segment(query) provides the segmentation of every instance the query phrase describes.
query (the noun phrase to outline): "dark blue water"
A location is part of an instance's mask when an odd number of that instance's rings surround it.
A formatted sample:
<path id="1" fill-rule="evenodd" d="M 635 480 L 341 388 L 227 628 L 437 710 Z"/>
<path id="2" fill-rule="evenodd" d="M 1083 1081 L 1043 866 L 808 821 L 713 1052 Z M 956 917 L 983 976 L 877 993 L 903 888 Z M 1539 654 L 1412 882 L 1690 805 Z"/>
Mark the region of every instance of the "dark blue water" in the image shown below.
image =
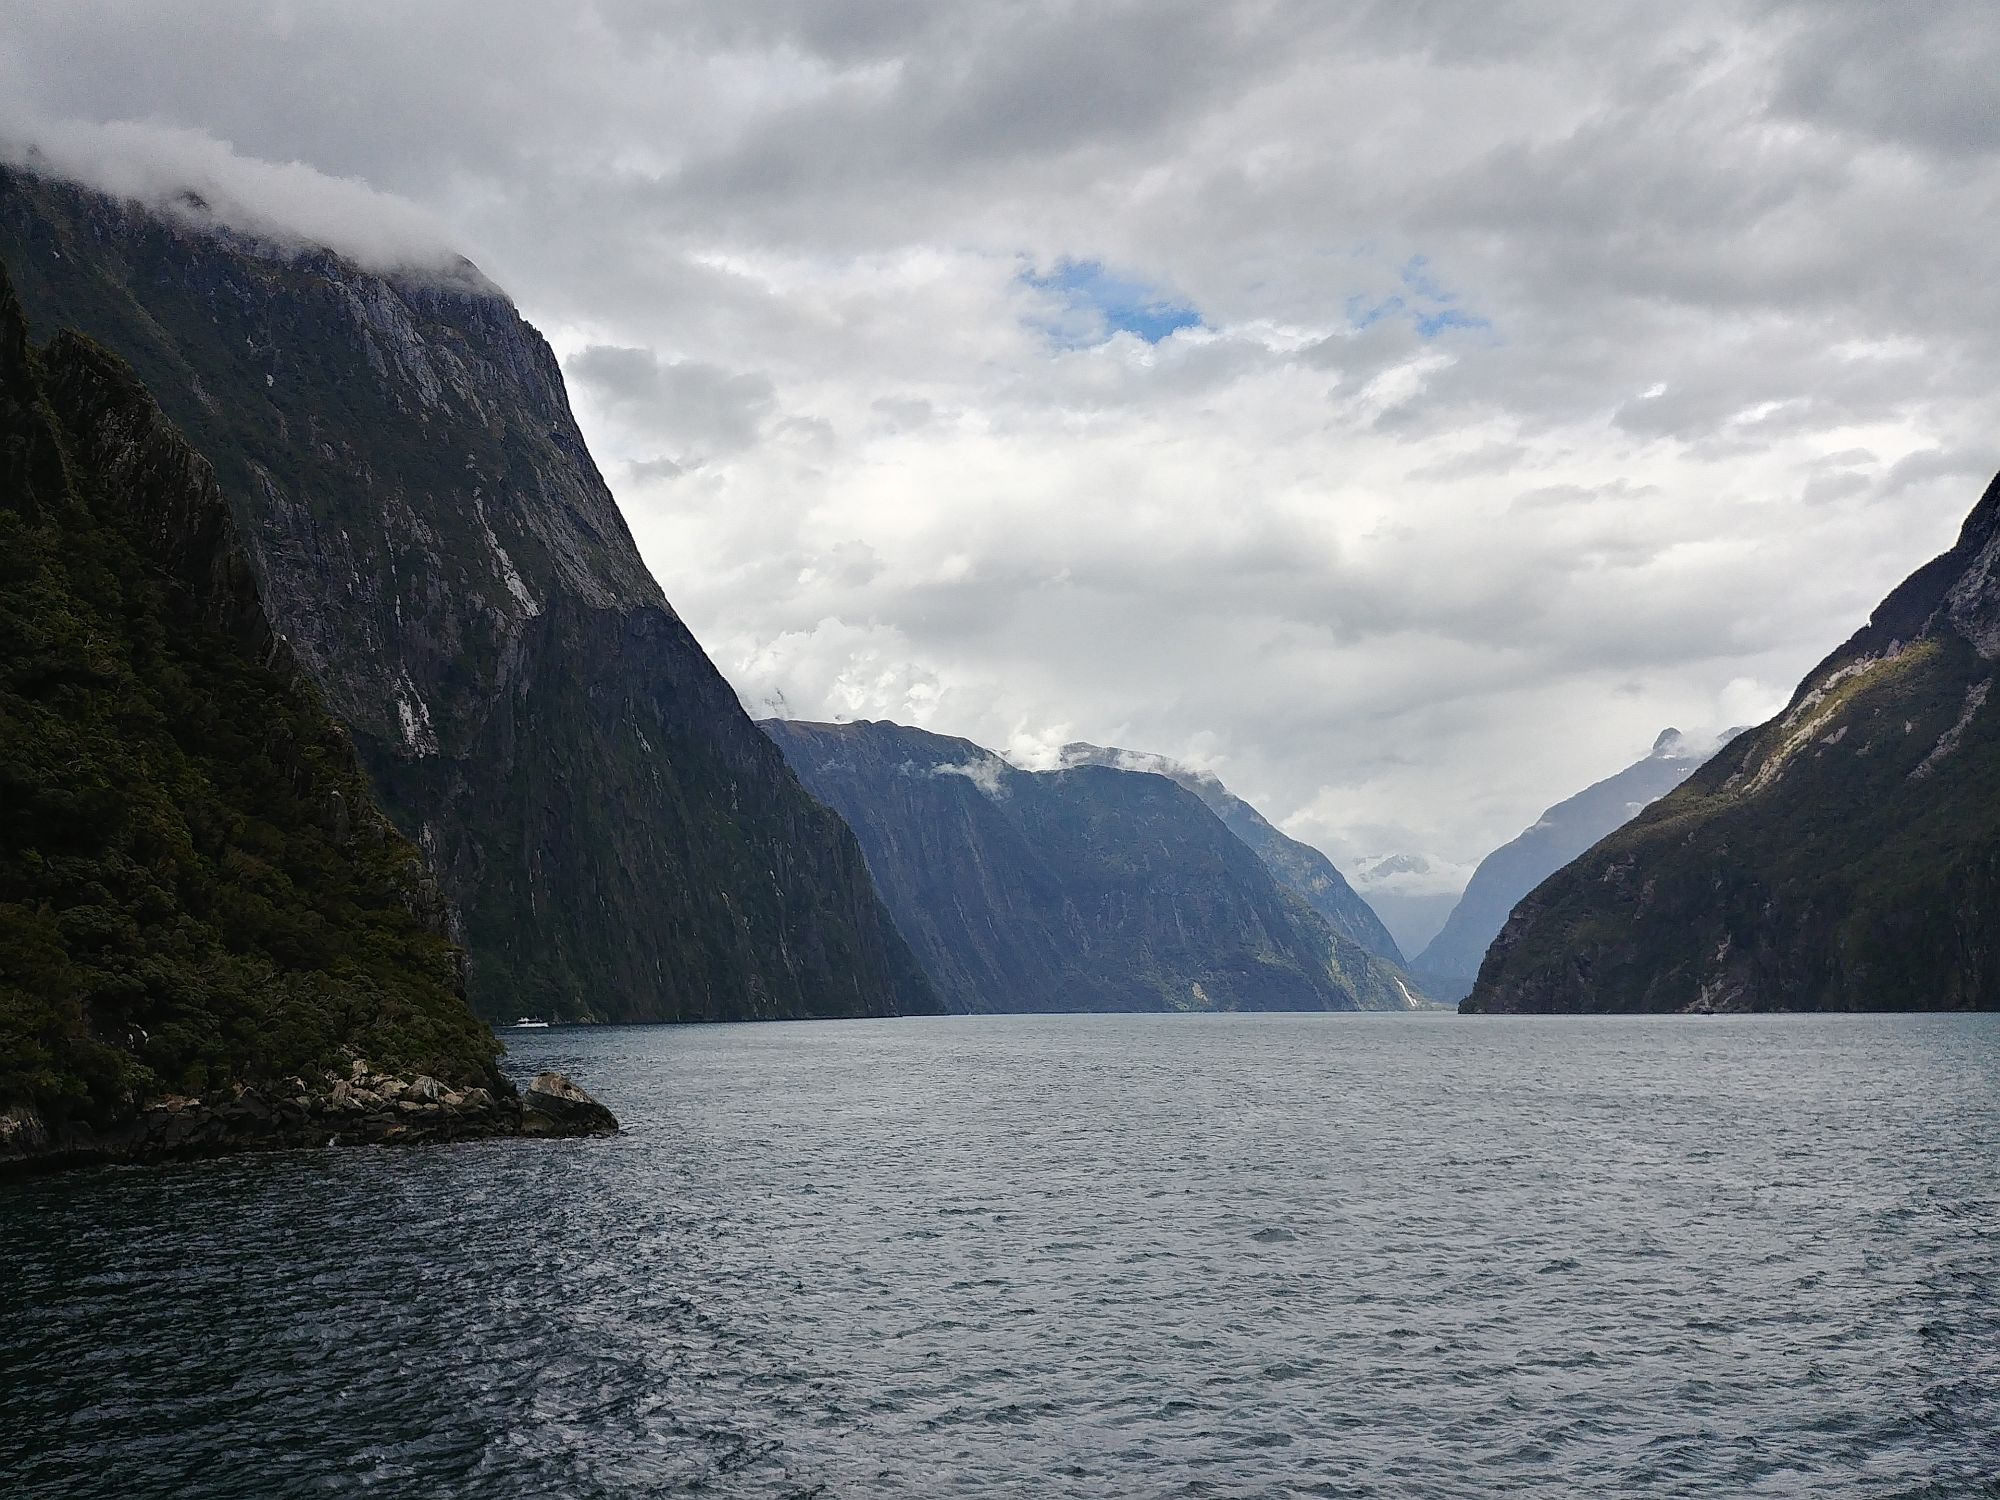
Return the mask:
<path id="1" fill-rule="evenodd" d="M 2000 1016 L 1546 1021 L 1288 1016 L 1043 1018 L 515 1033 L 514 1065 L 570 1069 L 616 1108 L 630 1128 L 615 1141 L 336 1151 L 152 1170 L 107 1170 L 0 1188 L 0 1494 L 48 1496 L 496 1495 L 1941 1496 L 2000 1495 Z"/>

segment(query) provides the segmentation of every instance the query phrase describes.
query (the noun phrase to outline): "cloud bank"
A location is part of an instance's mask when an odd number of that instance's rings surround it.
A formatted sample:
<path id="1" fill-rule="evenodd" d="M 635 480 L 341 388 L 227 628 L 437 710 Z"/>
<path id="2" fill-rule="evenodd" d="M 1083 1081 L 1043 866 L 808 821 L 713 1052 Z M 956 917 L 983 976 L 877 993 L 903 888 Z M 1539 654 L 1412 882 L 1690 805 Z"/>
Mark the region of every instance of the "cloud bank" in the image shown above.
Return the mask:
<path id="1" fill-rule="evenodd" d="M 1907 571 L 1946 544 L 2000 457 L 2000 284 L 1989 273 L 2000 217 L 2000 35 L 1985 4 L 1756 0 L 1654 8 L 1535 3 L 924 5 L 872 0 L 368 6 L 81 0 L 17 10 L 0 45 L 0 94 L 37 119 L 142 120 L 416 204 L 486 265 L 558 344 L 591 442 L 668 594 L 754 709 L 913 721 L 1031 759 L 1075 738 L 1161 752 L 1217 769 L 1233 789 L 1349 867 L 1400 850 L 1464 868 L 1556 801 L 1642 756 L 1661 729 L 1753 723 Z"/>

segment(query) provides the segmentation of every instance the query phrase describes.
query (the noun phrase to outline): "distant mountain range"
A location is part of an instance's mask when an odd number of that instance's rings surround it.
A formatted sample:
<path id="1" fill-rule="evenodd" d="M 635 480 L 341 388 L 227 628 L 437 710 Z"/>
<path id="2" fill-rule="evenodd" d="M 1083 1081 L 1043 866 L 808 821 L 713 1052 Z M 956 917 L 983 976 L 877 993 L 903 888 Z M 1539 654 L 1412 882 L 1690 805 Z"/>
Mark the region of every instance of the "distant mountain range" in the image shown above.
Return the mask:
<path id="1" fill-rule="evenodd" d="M 1546 810 L 1530 828 L 1483 859 L 1435 938 L 1410 965 L 1434 999 L 1454 1002 L 1470 992 L 1482 957 L 1518 902 L 1549 876 L 1689 777 L 1717 749 L 1717 741 L 1694 742 L 1671 727 L 1658 736 L 1647 757 Z M 1721 743 L 1741 732 L 1732 729 Z"/>
<path id="2" fill-rule="evenodd" d="M 1232 793 L 1214 773 L 1191 768 L 1166 756 L 1072 742 L 1059 753 L 1063 766 L 1100 765 L 1167 776 L 1199 797 L 1235 835 L 1255 852 L 1281 884 L 1301 896 L 1338 932 L 1377 957 L 1403 967 L 1404 955 L 1380 918 L 1320 850 L 1284 835 L 1251 805 Z"/>
<path id="3" fill-rule="evenodd" d="M 0 302 L 0 625 L 11 642 L 0 667 L 0 1155 L 46 1153 L 65 1129 L 129 1128 L 155 1115 L 161 1149 L 181 1149 L 178 1094 L 217 1113 L 309 1075 L 319 1110 L 345 1110 L 352 1078 L 372 1078 L 384 1133 L 419 1115 L 442 1134 L 557 1128 L 562 1109 L 512 1100 L 472 1015 L 642 1021 L 915 1015 L 947 1010 L 1405 1010 L 1425 988 L 1480 1012 L 2000 1007 L 2000 480 L 1973 511 L 1955 548 L 1908 579 L 1770 722 L 1705 755 L 1670 730 L 1643 761 L 1565 801 L 1481 864 L 1445 916 L 1452 874 L 1413 854 L 1376 859 L 1348 878 L 1206 773 L 1145 753 L 1073 743 L 1051 771 L 1024 771 L 972 743 L 885 723 L 754 725 L 651 578 L 574 422 L 552 350 L 470 265 L 394 275 L 233 231 L 192 194 L 148 209 L 18 168 L 0 168 L 0 255 L 14 275 Z M 286 1128 L 318 1138 L 311 1110 Z"/>
<path id="4" fill-rule="evenodd" d="M 2000 1009 L 2000 706 L 1993 689 L 2000 652 L 2000 480 L 1994 481 L 1966 520 L 1957 544 L 1897 587 L 1856 634 L 1807 676 L 1781 715 L 1739 737 L 1680 786 L 1540 885 L 1519 904 L 1483 960 L 1466 1012 Z"/>
<path id="5" fill-rule="evenodd" d="M 1343 1010 L 1409 1008 L 1415 996 L 1389 964 L 1330 924 L 1305 897 L 1282 886 L 1257 853 L 1177 777 L 1119 767 L 1118 753 L 1080 746 L 1061 770 L 1024 771 L 968 741 L 883 722 L 817 724 L 772 719 L 763 723 L 809 791 L 840 813 L 855 830 L 884 901 L 950 1009 L 964 1011 Z"/>

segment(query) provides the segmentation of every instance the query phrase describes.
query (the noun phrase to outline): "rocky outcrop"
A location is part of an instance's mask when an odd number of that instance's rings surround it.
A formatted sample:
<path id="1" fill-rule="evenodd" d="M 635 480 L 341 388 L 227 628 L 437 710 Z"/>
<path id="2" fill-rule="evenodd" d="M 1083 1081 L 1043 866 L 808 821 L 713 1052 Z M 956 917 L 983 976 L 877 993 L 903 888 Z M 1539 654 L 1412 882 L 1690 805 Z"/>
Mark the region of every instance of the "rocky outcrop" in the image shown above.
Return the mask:
<path id="1" fill-rule="evenodd" d="M 1065 766 L 1100 765 L 1167 776 L 1195 794 L 1243 842 L 1256 853 L 1280 884 L 1301 897 L 1338 933 L 1389 964 L 1402 968 L 1406 962 L 1398 945 L 1376 913 L 1321 851 L 1287 836 L 1271 824 L 1256 808 L 1231 792 L 1218 777 L 1157 754 L 1072 742 L 1061 749 L 1061 761 Z"/>
<path id="2" fill-rule="evenodd" d="M 430 856 L 470 954 L 469 993 L 484 1014 L 641 1021 L 899 1014 L 936 1009 L 936 998 L 884 913 L 850 832 L 807 796 L 659 592 L 582 441 L 551 349 L 498 292 L 464 267 L 427 277 L 377 275 L 331 255 L 259 244 L 202 218 L 198 203 L 158 214 L 16 169 L 0 169 L 0 246 L 38 328 L 76 327 L 129 360 L 178 426 L 214 464 L 272 623 L 347 729 L 388 815 Z"/>
<path id="3" fill-rule="evenodd" d="M 885 901 L 951 1009 L 969 1011 L 1345 1010 L 1410 1008 L 1417 999 L 1381 961 L 1332 929 L 1302 898 L 1283 889 L 1260 860 L 1192 792 L 1165 776 L 1095 764 L 1028 773 L 967 741 L 887 723 L 812 724 L 771 720 L 764 724 L 812 792 L 840 812 L 855 829 Z"/>
<path id="4" fill-rule="evenodd" d="M 537 1135 L 580 1135 L 613 1133 L 620 1127 L 612 1113 L 561 1072 L 544 1072 L 534 1077 L 526 1091 L 522 1109 L 523 1133 Z"/>
<path id="5" fill-rule="evenodd" d="M 558 1137 L 612 1134 L 620 1127 L 611 1112 L 561 1073 L 542 1073 L 521 1094 L 505 1083 L 454 1088 L 426 1074 L 407 1077 L 379 1073 L 357 1058 L 348 1070 L 235 1088 L 206 1096 L 164 1095 L 150 1100 L 135 1116 L 100 1129 L 75 1121 L 52 1127 L 34 1107 L 20 1104 L 0 1114 L 0 1174 L 46 1171 L 96 1163 L 148 1163 L 241 1153 L 361 1145 L 411 1145 L 509 1136 Z"/>
<path id="6" fill-rule="evenodd" d="M 1537 888 L 1519 904 L 1485 958 L 1466 1012 L 2000 1009 L 2000 703 L 1990 691 L 2000 659 L 2000 479 L 1968 517 L 1956 546 L 1914 574 L 1882 603 L 1868 624 L 1807 677 L 1782 715 L 1737 739 L 1685 783 Z"/>
<path id="7" fill-rule="evenodd" d="M 1517 902 L 1547 878 L 1691 776 L 1714 750 L 1714 740 L 1699 745 L 1671 727 L 1660 734 L 1647 757 L 1544 811 L 1532 826 L 1482 860 L 1441 930 L 1411 965 L 1435 999 L 1455 1002 L 1468 993 L 1487 948 L 1502 929 Z"/>

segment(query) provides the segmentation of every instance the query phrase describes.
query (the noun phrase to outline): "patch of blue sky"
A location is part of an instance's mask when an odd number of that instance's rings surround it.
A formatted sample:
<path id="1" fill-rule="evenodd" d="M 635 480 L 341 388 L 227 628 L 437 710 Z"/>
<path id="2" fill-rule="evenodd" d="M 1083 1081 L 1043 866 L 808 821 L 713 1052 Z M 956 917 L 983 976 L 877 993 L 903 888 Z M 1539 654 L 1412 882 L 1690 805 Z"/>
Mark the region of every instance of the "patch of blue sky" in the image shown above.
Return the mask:
<path id="1" fill-rule="evenodd" d="M 1414 325 L 1418 333 L 1425 338 L 1431 338 L 1449 329 L 1481 330 L 1493 327 L 1488 319 L 1458 310 L 1449 308 L 1427 313 L 1415 315 Z"/>
<path id="2" fill-rule="evenodd" d="M 1430 272 L 1427 256 L 1412 256 L 1397 273 L 1403 290 L 1373 302 L 1361 294 L 1349 298 L 1345 309 L 1356 332 L 1390 318 L 1407 318 L 1416 332 L 1426 340 L 1452 330 L 1491 330 L 1491 321 L 1454 305 L 1459 301 L 1457 294 L 1446 289 Z"/>
<path id="3" fill-rule="evenodd" d="M 1169 295 L 1150 284 L 1113 273 L 1101 261 L 1063 258 L 1046 275 L 1030 268 L 1019 273 L 1020 283 L 1059 299 L 1067 316 L 1043 328 L 1055 343 L 1076 349 L 1102 343 L 1121 331 L 1155 345 L 1179 330 L 1204 326 L 1200 313 L 1192 304 Z"/>

